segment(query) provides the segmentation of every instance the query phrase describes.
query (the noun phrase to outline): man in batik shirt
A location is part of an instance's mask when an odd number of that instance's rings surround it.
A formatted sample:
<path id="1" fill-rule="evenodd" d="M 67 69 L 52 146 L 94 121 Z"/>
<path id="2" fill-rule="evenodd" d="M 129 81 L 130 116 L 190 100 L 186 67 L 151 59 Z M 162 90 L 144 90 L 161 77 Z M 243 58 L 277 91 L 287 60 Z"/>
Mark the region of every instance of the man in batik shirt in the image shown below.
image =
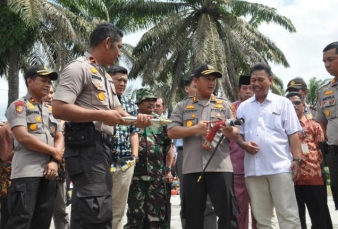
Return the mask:
<path id="1" fill-rule="evenodd" d="M 332 228 L 332 224 L 327 205 L 325 191 L 326 188 L 323 184 L 323 182 L 320 164 L 323 158 L 319 146 L 320 142 L 324 140 L 324 134 L 319 124 L 311 119 L 307 119 L 304 113 L 305 104 L 300 93 L 296 92 L 289 92 L 286 96 L 292 102 L 303 130 L 298 134 L 301 141 L 302 153 L 301 173 L 299 179 L 295 183 L 295 191 L 299 212 L 302 229 L 306 229 L 305 204 L 307 208 L 312 222 L 312 228 L 321 228 L 325 229 Z"/>
<path id="2" fill-rule="evenodd" d="M 113 217 L 112 224 L 114 229 L 123 229 L 123 224 L 122 220 L 125 211 L 129 189 L 133 175 L 136 161 L 138 157 L 138 133 L 139 129 L 133 125 L 128 126 L 124 125 L 115 125 L 117 140 L 112 157 L 113 161 L 111 168 L 113 184 L 112 193 L 112 199 Z M 121 66 L 112 66 L 107 72 L 112 77 L 116 93 L 123 109 L 131 115 L 137 116 L 137 106 L 129 99 L 123 95 L 127 85 L 128 80 L 127 69 Z"/>
<path id="3" fill-rule="evenodd" d="M 167 136 L 165 127 L 161 126 L 153 125 L 139 131 L 139 160 L 136 164 L 128 198 L 128 210 L 127 215 L 128 219 L 127 223 L 124 227 L 124 229 L 129 229 L 144 228 L 143 224 L 147 227 L 154 228 L 169 229 L 169 225 L 165 218 L 165 207 L 167 202 L 166 195 L 165 183 L 163 178 L 165 178 L 171 175 L 170 170 L 171 165 L 163 163 L 163 157 L 174 157 L 168 153 L 171 145 L 171 141 Z M 142 88 L 136 91 L 136 103 L 139 109 L 138 112 L 142 114 L 152 114 L 157 97 L 155 97 L 150 89 Z M 149 225 L 145 222 L 149 221 Z"/>

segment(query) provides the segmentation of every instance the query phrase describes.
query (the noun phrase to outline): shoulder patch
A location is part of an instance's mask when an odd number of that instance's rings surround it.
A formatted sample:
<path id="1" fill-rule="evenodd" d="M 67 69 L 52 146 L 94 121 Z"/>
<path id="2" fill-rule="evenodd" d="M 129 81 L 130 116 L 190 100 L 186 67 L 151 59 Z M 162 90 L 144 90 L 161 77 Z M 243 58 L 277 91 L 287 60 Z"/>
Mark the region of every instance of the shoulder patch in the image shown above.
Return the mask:
<path id="1" fill-rule="evenodd" d="M 17 101 L 15 102 L 14 102 L 16 114 L 17 113 L 19 114 L 22 113 L 25 108 L 25 103 L 22 101 Z"/>

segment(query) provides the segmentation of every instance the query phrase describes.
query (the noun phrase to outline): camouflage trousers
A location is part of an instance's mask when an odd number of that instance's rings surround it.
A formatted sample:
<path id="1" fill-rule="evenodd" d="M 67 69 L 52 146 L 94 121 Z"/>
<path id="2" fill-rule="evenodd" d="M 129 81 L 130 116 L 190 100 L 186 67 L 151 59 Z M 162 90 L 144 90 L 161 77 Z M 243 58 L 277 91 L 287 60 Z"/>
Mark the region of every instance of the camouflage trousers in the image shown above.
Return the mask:
<path id="1" fill-rule="evenodd" d="M 148 220 L 151 229 L 169 229 L 169 225 L 165 218 L 165 213 L 166 195 L 165 184 L 162 180 L 150 181 L 137 180 L 133 180 L 129 191 L 128 200 L 127 223 L 124 227 L 124 229 L 144 229 L 145 221 Z"/>

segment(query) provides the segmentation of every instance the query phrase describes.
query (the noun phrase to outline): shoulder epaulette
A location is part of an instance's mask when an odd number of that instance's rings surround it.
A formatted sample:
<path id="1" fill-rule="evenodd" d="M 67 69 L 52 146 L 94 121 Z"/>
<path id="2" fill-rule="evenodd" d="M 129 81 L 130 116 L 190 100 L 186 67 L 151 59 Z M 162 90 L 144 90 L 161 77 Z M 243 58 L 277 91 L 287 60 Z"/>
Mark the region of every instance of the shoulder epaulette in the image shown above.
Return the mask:
<path id="1" fill-rule="evenodd" d="M 317 92 L 323 88 L 327 86 L 332 82 L 330 81 L 320 86 L 317 90 Z"/>

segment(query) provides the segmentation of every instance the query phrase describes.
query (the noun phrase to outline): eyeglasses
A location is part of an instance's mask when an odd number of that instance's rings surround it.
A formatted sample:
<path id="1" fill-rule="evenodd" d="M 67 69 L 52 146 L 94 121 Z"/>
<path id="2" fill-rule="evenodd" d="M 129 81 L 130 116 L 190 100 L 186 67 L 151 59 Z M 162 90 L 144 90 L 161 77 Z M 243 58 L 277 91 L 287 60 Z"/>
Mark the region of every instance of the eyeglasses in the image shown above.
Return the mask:
<path id="1" fill-rule="evenodd" d="M 292 101 L 292 104 L 297 105 L 299 105 L 303 102 L 299 101 Z"/>

